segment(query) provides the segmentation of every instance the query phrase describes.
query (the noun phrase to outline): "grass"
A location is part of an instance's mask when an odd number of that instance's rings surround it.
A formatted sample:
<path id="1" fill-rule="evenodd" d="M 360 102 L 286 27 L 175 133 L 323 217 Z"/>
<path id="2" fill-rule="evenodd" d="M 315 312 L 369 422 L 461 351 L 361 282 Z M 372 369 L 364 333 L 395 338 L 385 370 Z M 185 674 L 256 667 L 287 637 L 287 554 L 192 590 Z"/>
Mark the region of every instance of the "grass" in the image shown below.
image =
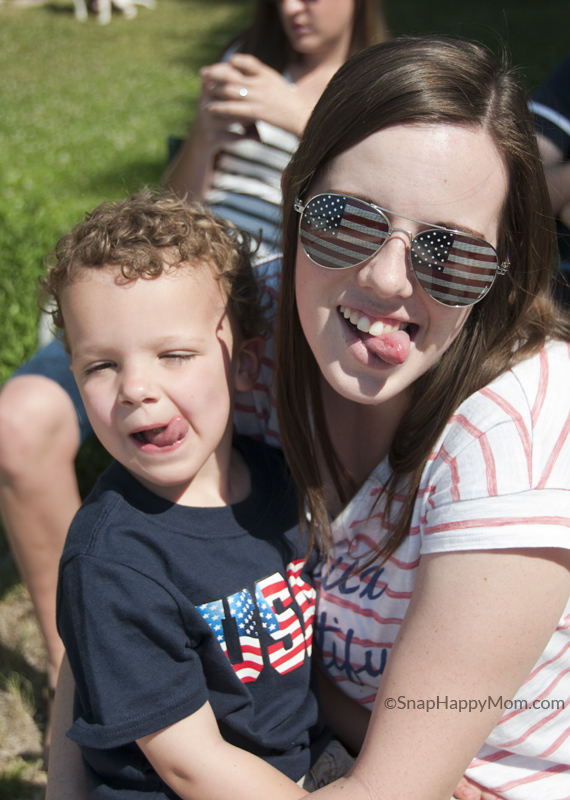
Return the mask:
<path id="1" fill-rule="evenodd" d="M 0 0 L 0 345 L 0 384 L 36 349 L 38 314 L 35 302 L 35 285 L 46 253 L 53 248 L 59 236 L 98 202 L 121 197 L 145 184 L 158 185 L 166 160 L 168 135 L 185 135 L 199 89 L 198 67 L 215 59 L 226 41 L 248 22 L 253 0 L 159 0 L 155 12 L 141 8 L 134 22 L 115 15 L 111 26 L 99 27 L 92 16 L 84 25 L 74 20 L 71 0 L 50 0 L 41 6 L 20 7 L 11 0 Z M 30 603 L 0 536 L 0 752 L 0 800 L 43 798 L 44 775 L 41 769 L 39 736 L 47 708 L 43 688 L 45 659 Z M 570 7 L 560 0 L 511 0 L 442 0 L 429 4 L 419 0 L 386 1 L 387 22 L 393 34 L 432 32 L 457 34 L 482 41 L 496 52 L 507 47 L 529 91 L 536 86 L 566 54 Z M 84 492 L 107 459 L 95 445 L 88 443 L 77 462 Z M 20 743 L 19 731 L 27 732 Z"/>

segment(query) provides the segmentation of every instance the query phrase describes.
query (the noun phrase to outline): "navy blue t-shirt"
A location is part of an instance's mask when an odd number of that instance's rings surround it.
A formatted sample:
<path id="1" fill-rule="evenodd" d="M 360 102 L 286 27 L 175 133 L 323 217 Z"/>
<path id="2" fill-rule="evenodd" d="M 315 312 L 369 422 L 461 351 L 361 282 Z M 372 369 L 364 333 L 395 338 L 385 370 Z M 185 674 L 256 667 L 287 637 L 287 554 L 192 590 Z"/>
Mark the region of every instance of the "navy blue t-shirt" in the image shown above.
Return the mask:
<path id="1" fill-rule="evenodd" d="M 236 442 L 251 471 L 252 491 L 247 499 L 231 507 L 191 508 L 170 503 L 148 491 L 117 462 L 104 473 L 73 521 L 61 561 L 58 594 L 58 625 L 77 683 L 74 723 L 67 735 L 81 745 L 91 791 L 99 798 L 177 797 L 157 775 L 134 741 L 186 718 L 209 700 L 225 740 L 261 757 L 294 780 L 298 780 L 319 755 L 327 741 L 311 677 L 310 661 L 315 595 L 305 561 L 306 543 L 301 541 L 297 524 L 297 504 L 280 451 L 241 436 Z"/>

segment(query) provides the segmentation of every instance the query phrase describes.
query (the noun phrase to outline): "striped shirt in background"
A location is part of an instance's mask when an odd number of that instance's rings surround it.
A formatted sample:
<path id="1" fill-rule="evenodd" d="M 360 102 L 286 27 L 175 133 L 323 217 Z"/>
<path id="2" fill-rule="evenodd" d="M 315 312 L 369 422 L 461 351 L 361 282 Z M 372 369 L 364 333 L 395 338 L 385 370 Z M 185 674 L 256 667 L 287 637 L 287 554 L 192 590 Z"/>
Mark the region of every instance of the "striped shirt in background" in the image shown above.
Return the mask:
<path id="1" fill-rule="evenodd" d="M 260 261 L 280 254 L 282 249 L 281 223 L 282 211 L 281 177 L 297 146 L 298 140 L 294 135 L 266 122 L 258 121 L 256 126 L 260 139 L 245 137 L 224 147 L 217 157 L 211 188 L 203 199 L 216 215 L 226 218 L 242 229 L 253 235 L 261 243 L 254 259 Z"/>

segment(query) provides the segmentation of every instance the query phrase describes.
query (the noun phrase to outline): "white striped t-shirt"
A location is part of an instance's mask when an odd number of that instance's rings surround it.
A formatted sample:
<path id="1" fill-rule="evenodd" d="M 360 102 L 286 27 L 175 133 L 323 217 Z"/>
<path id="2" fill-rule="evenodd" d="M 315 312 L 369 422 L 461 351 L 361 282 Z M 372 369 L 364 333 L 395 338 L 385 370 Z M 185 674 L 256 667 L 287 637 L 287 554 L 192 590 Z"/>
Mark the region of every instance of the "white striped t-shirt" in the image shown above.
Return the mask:
<path id="1" fill-rule="evenodd" d="M 317 571 L 318 606 L 316 640 L 326 669 L 343 691 L 371 709 L 387 659 L 407 609 L 416 578 L 420 555 L 427 553 L 518 547 L 570 547 L 570 347 L 565 343 L 550 343 L 541 353 L 525 361 L 467 399 L 453 415 L 430 456 L 423 473 L 409 536 L 386 564 L 369 566 L 358 575 L 357 566 L 384 535 L 381 501 L 376 504 L 379 489 L 391 474 L 386 460 L 377 467 L 355 497 L 333 523 L 335 549 L 328 571 L 323 563 Z M 504 714 L 465 774 L 509 800 L 570 800 L 570 599 L 555 633 L 511 705 L 504 697 Z"/>

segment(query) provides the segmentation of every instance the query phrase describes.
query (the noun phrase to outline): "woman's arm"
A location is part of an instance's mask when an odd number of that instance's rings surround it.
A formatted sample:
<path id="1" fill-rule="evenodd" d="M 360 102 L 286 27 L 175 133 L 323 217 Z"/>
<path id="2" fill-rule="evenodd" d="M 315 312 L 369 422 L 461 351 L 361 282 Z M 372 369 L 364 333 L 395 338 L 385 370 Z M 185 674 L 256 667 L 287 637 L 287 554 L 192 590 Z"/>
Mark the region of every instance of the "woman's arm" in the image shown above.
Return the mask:
<path id="1" fill-rule="evenodd" d="M 53 724 L 46 796 L 45 800 L 87 800 L 87 792 L 84 768 L 79 747 L 76 743 L 67 738 L 65 733 L 71 726 L 73 722 L 73 701 L 75 685 L 67 657 L 65 655 L 60 672 L 53 710 Z"/>
<path id="2" fill-rule="evenodd" d="M 488 703 L 472 714 L 443 707 L 403 710 L 401 699 L 434 701 L 438 698 L 487 700 L 488 696 L 513 698 L 542 653 L 561 616 L 570 595 L 570 553 L 555 549 L 538 550 L 450 553 L 422 556 L 412 600 L 384 672 L 363 747 L 354 767 L 346 777 L 317 792 L 320 800 L 348 797 L 353 800 L 448 800 L 468 765 L 502 715 L 501 709 Z"/>
<path id="3" fill-rule="evenodd" d="M 228 131 L 228 127 L 232 120 L 211 114 L 208 108 L 212 95 L 203 82 L 202 90 L 198 103 L 196 119 L 188 136 L 169 166 L 162 181 L 164 185 L 182 197 L 187 195 L 189 200 L 202 201 L 210 187 L 214 167 L 215 157 L 225 144 L 240 138 L 237 134 Z"/>
<path id="4" fill-rule="evenodd" d="M 358 753 L 362 746 L 370 720 L 371 713 L 363 706 L 340 690 L 338 686 L 326 675 L 323 668 L 317 664 L 316 668 L 319 680 L 319 692 L 327 722 L 337 736 L 352 753 Z M 452 796 L 458 800 L 500 800 L 499 796 L 492 792 L 486 791 L 464 776 L 460 781 Z"/>

